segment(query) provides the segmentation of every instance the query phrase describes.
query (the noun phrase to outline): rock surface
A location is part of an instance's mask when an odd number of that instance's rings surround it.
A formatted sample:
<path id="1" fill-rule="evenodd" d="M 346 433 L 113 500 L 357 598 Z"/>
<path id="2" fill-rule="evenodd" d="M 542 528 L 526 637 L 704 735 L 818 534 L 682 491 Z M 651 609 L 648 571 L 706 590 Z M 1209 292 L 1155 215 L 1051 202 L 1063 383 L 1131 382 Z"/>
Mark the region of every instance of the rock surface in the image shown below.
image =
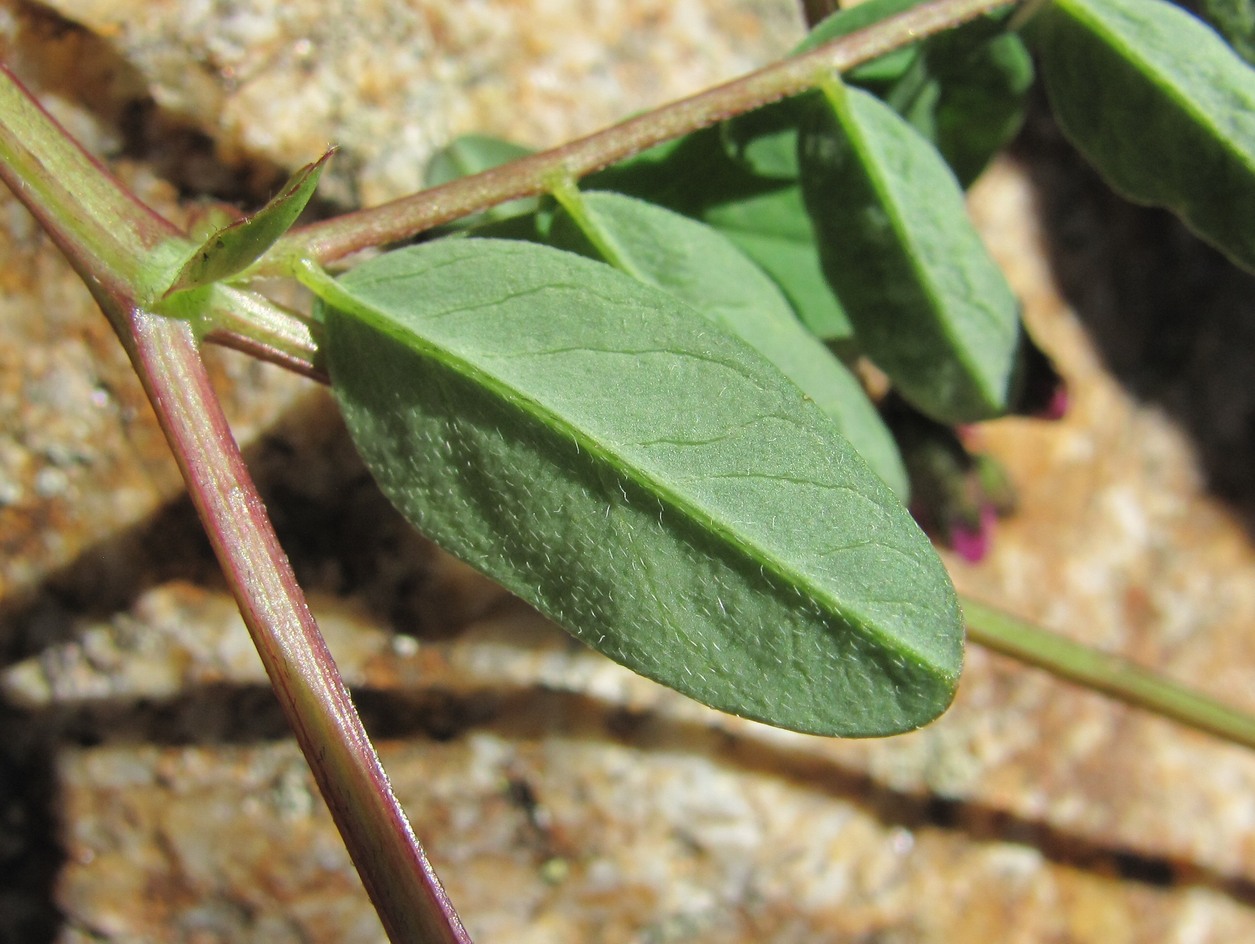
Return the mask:
<path id="1" fill-rule="evenodd" d="M 607 663 L 415 536 L 369 484 L 323 391 L 234 355 L 214 356 L 215 376 L 284 540 L 401 797 L 476 941 L 532 942 L 1228 942 L 1255 938 L 1255 756 L 1107 701 L 973 647 L 955 707 L 930 729 L 886 741 L 840 742 L 790 735 L 710 712 Z M 21 208 L 0 198 L 0 665 L 0 941 L 375 942 L 383 936 L 267 687 L 244 628 L 215 570 L 134 377 L 88 296 Z M 1071 384 L 1074 408 L 1061 423 L 1000 420 L 976 433 L 1012 470 L 1022 501 L 981 566 L 947 559 L 962 589 L 1255 711 L 1255 485 L 1252 481 L 1252 289 L 1157 215 L 1122 208 L 1079 170 L 1047 127 L 1035 123 L 1012 155 L 978 183 L 972 209 L 1025 303 L 1028 321 Z M 281 176 L 335 139 L 345 147 L 328 198 L 374 202 L 414 187 L 425 153 L 452 133 L 479 129 L 547 145 L 777 56 L 801 30 L 788 0 L 575 5 L 555 0 L 347 4 L 334 16 L 322 4 L 56 1 L 55 9 L 0 5 L 6 56 L 39 91 L 50 109 L 152 204 L 180 220 L 179 191 L 258 203 Z"/>

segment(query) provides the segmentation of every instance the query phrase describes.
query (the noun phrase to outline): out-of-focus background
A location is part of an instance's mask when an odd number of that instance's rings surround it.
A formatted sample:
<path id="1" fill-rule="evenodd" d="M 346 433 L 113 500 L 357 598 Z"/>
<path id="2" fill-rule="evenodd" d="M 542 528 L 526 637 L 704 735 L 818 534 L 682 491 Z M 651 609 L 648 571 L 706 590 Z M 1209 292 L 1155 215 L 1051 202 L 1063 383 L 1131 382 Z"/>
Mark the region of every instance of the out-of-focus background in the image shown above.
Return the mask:
<path id="1" fill-rule="evenodd" d="M 243 357 L 213 352 L 213 373 L 280 531 L 406 807 L 477 942 L 558 942 L 902 942 L 1229 942 L 1255 939 L 1255 757 L 972 648 L 956 706 L 926 731 L 878 742 L 831 741 L 779 732 L 708 711 L 606 662 L 423 541 L 393 514 L 357 461 L 325 390 Z M 0 942 L 377 942 L 383 935 L 277 709 L 134 376 L 89 296 L 24 209 L 0 194 Z M 144 198 L 182 223 L 207 199 L 258 206 L 293 168 L 340 144 L 319 199 L 327 212 L 416 190 L 431 149 L 473 130 L 544 147 L 761 65 L 787 51 L 804 29 L 795 0 L 364 0 L 54 0 L 46 5 L 0 0 L 3 56 L 68 128 Z M 1252 286 L 1162 214 L 1123 206 L 1070 153 L 1039 104 L 1018 143 L 974 188 L 971 208 L 1072 390 L 1072 411 L 1057 424 L 1005 419 L 975 434 L 1013 472 L 1022 504 L 980 566 L 947 558 L 963 590 L 1255 710 L 1255 296 Z"/>

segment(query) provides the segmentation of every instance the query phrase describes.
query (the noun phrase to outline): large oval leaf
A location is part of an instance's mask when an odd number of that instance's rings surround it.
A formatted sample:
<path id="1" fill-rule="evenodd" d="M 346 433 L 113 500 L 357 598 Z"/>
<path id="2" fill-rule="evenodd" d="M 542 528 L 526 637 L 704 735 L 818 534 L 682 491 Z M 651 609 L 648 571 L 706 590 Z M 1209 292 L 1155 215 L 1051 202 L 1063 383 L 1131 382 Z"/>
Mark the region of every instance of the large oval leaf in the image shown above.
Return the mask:
<path id="1" fill-rule="evenodd" d="M 722 234 L 708 226 L 664 208 L 620 194 L 593 192 L 578 194 L 578 220 L 564 210 L 554 219 L 549 238 L 554 245 L 603 259 L 630 274 L 670 292 L 730 332 L 746 341 L 775 365 L 840 426 L 840 430 L 869 465 L 904 502 L 909 492 L 906 471 L 891 434 L 854 374 L 801 324 L 774 282 Z"/>
<path id="2" fill-rule="evenodd" d="M 1255 271 L 1255 72 L 1208 25 L 1163 0 L 1056 0 L 1034 18 L 1032 35 L 1040 55 L 1042 71 L 1053 109 L 1065 133 L 1115 190 L 1133 201 L 1166 207 L 1240 266 Z"/>
<path id="3" fill-rule="evenodd" d="M 860 348 L 890 376 L 900 393 L 918 409 L 943 423 L 971 422 L 1003 413 L 1011 395 L 1019 332 L 1018 306 L 1010 289 L 968 218 L 959 185 L 936 151 L 889 107 L 861 89 L 832 86 L 825 90 L 830 109 L 815 111 L 815 121 L 803 131 L 799 143 L 803 191 L 817 234 L 825 273 L 855 328 Z"/>
<path id="4" fill-rule="evenodd" d="M 386 493 L 420 529 L 547 613 L 581 639 L 635 670 L 715 707 L 788 728 L 824 734 L 881 735 L 914 728 L 940 713 L 951 699 L 961 662 L 961 628 L 953 590 L 934 551 L 887 488 L 857 459 L 829 419 L 748 345 L 719 331 L 670 295 L 596 262 L 544 246 L 496 240 L 445 240 L 400 250 L 367 262 L 342 278 L 325 313 L 332 382 L 355 441 Z"/>

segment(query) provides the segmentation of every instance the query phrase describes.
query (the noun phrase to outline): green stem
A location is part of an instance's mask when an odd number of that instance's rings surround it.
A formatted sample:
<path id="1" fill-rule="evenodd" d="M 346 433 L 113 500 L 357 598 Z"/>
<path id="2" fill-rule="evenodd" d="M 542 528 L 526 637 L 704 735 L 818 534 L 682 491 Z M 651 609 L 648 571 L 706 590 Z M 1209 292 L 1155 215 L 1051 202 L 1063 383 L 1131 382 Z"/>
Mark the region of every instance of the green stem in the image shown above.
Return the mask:
<path id="1" fill-rule="evenodd" d="M 399 200 L 293 230 L 276 245 L 269 270 L 289 274 L 302 257 L 326 263 L 366 248 L 408 239 L 431 228 L 510 200 L 544 193 L 559 174 L 579 178 L 660 143 L 812 88 L 818 75 L 830 70 L 843 71 L 887 52 L 994 11 L 1015 5 L 1020 0 L 933 0 L 860 31 L 839 38 L 805 54 L 787 59 L 731 82 L 644 114 L 563 146 L 534 154 Z"/>
<path id="2" fill-rule="evenodd" d="M 1249 748 L 1255 748 L 1255 716 L 1238 711 L 1118 657 L 1100 652 L 965 597 L 962 601 L 969 639 L 988 648 L 1141 709 Z"/>
<path id="3" fill-rule="evenodd" d="M 259 359 L 276 364 L 324 384 L 328 383 L 321 340 L 321 325 L 254 292 L 223 284 L 210 286 L 211 295 L 196 326 L 198 335 L 202 340 L 239 350 Z"/>
<path id="4" fill-rule="evenodd" d="M 550 192 L 557 203 L 561 206 L 606 263 L 641 281 L 647 281 L 637 269 L 618 252 L 588 213 L 587 205 L 576 183 L 570 177 L 565 177 L 551 184 Z"/>
<path id="5" fill-rule="evenodd" d="M 134 197 L 87 152 L 71 144 L 65 132 L 24 89 L 11 71 L 0 63 L 0 176 L 44 227 L 94 294 L 125 292 L 140 294 L 149 302 L 164 269 L 175 270 L 179 258 L 193 247 L 174 226 Z"/>

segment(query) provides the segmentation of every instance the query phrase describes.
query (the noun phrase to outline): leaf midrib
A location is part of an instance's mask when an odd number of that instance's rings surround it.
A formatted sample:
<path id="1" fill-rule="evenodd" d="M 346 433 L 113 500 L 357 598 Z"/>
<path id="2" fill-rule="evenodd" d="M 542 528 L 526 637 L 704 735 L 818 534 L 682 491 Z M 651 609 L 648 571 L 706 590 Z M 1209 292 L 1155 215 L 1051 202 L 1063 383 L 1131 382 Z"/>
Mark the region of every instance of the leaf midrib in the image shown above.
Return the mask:
<path id="1" fill-rule="evenodd" d="M 1222 141 L 1222 149 L 1255 175 L 1255 152 L 1243 149 L 1233 135 L 1213 121 L 1206 110 L 1198 106 L 1193 97 L 1183 93 L 1180 83 L 1170 74 L 1165 76 L 1157 60 L 1141 53 L 1137 45 L 1128 43 L 1118 29 L 1111 26 L 1104 13 L 1076 0 L 1059 0 L 1058 5 L 1061 10 L 1079 23 L 1088 25 L 1095 35 L 1103 37 L 1120 57 L 1133 64 L 1142 75 L 1171 100 L 1199 126 L 1209 130 L 1214 140 Z"/>
<path id="2" fill-rule="evenodd" d="M 568 437 L 577 447 L 671 509 L 770 574 L 787 587 L 807 588 L 807 596 L 818 602 L 866 639 L 904 656 L 910 656 L 931 675 L 949 678 L 949 673 L 939 671 L 930 658 L 900 637 L 887 635 L 863 614 L 837 599 L 823 587 L 780 560 L 777 556 L 741 539 L 709 511 L 622 458 L 614 449 L 567 420 L 547 406 L 486 371 L 467 358 L 429 340 L 384 310 L 375 308 L 353 295 L 355 303 L 351 312 L 340 308 L 342 314 L 358 317 L 421 356 L 425 355 L 527 414 L 544 427 Z M 881 544 L 882 549 L 898 554 L 904 553 L 894 546 Z M 500 304 L 496 302 L 459 309 L 463 311 Z"/>
<path id="3" fill-rule="evenodd" d="M 899 207 L 901 202 L 885 176 L 880 171 L 881 163 L 866 139 L 853 113 L 855 106 L 851 97 L 839 104 L 825 87 L 825 94 L 837 114 L 836 119 L 840 124 L 842 111 L 851 119 L 843 127 L 843 132 L 850 138 L 852 146 L 860 153 L 860 163 L 871 185 L 884 205 L 892 208 L 889 218 L 899 245 L 910 245 L 913 241 L 903 222 Z M 960 361 L 969 374 L 980 379 L 981 394 L 990 403 L 997 404 L 1000 394 L 986 383 L 986 372 L 982 365 L 968 356 L 967 347 L 956 334 L 956 320 L 940 302 L 943 294 L 938 288 L 928 268 L 922 264 L 915 253 L 908 253 L 905 258 L 918 283 L 925 291 L 933 310 L 944 317 L 936 319 L 951 347 L 950 355 Z M 843 91 L 844 95 L 870 94 L 848 86 Z"/>

